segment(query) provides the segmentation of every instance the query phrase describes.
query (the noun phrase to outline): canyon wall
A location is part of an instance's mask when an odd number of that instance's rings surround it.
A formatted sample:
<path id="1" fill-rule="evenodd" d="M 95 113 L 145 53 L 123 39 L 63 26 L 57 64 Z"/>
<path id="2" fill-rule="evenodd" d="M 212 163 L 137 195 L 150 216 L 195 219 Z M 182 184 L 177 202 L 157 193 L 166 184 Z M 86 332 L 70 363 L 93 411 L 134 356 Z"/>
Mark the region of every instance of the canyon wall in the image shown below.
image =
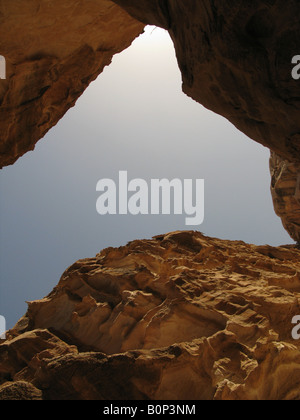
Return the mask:
<path id="1" fill-rule="evenodd" d="M 288 161 L 281 158 L 272 151 L 270 160 L 271 182 L 271 190 L 275 212 L 282 220 L 283 225 L 293 239 L 300 245 L 300 169 L 298 165 L 293 162 Z"/>
<path id="2" fill-rule="evenodd" d="M 94 258 L 78 261 L 66 271 L 55 289 L 43 299 L 29 303 L 28 311 L 0 344 L 0 400 L 105 399 L 109 400 L 148 399 L 213 399 L 217 400 L 266 399 L 299 399 L 300 344 L 292 335 L 294 317 L 300 314 L 300 252 L 297 246 L 268 247 L 208 238 L 197 232 L 174 232 L 148 240 L 131 242 L 126 247 L 105 249 Z M 186 94 L 209 109 L 225 117 L 249 137 L 270 149 L 271 187 L 275 210 L 293 239 L 300 241 L 300 188 L 299 184 L 300 144 L 300 82 L 292 79 L 292 57 L 299 53 L 299 27 L 300 3 L 295 0 L 212 1 L 148 0 L 67 0 L 62 2 L 42 0 L 25 1 L 15 0 L 0 3 L 0 52 L 7 61 L 7 79 L 0 82 L 0 168 L 12 164 L 35 145 L 62 117 L 116 54 L 127 48 L 143 30 L 145 24 L 153 24 L 167 29 L 173 40 Z"/>
<path id="3" fill-rule="evenodd" d="M 107 0 L 83 0 L 74 2 L 74 0 L 54 1 L 41 0 L 33 1 L 14 0 L 0 2 L 0 54 L 6 58 L 7 79 L 0 82 L 0 168 L 12 164 L 26 152 L 33 149 L 35 145 L 64 115 L 70 107 L 72 107 L 88 86 L 111 62 L 113 55 L 127 48 L 138 35 L 143 31 L 144 25 L 132 18 L 118 6 Z"/>

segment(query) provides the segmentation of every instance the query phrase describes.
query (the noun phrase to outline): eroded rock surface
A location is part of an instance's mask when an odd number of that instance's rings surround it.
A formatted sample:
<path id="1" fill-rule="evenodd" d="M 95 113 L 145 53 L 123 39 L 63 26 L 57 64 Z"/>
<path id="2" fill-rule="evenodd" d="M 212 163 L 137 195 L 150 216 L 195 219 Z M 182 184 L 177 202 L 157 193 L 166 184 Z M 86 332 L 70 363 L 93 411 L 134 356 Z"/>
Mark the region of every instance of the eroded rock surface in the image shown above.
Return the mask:
<path id="1" fill-rule="evenodd" d="M 144 25 L 132 18 L 120 7 L 108 0 L 71 0 L 57 1 L 40 0 L 32 1 L 15 0 L 0 2 L 0 54 L 6 58 L 7 66 L 7 80 L 0 80 L 0 168 L 12 164 L 26 152 L 33 149 L 37 141 L 43 137 L 50 128 L 54 126 L 75 103 L 87 87 L 111 61 L 113 55 L 127 48 L 143 30 Z"/>
<path id="2" fill-rule="evenodd" d="M 283 225 L 293 239 L 300 245 L 300 168 L 296 164 L 283 159 L 274 153 L 271 153 L 270 166 L 272 180 L 271 185 L 271 189 L 275 212 L 282 220 Z"/>
<path id="3" fill-rule="evenodd" d="M 148 240 L 135 241 L 123 247 L 105 249 L 94 258 L 78 261 L 64 273 L 57 287 L 44 299 L 29 303 L 28 312 L 8 334 L 8 339 L 0 347 L 0 399 L 8 395 L 12 398 L 14 389 L 32 398 L 55 399 L 230 399 L 300 399 L 299 375 L 300 371 L 300 343 L 292 338 L 292 318 L 300 313 L 300 250 L 293 246 L 272 247 L 248 245 L 242 242 L 231 242 L 206 237 L 197 232 L 175 232 Z"/>
<path id="4" fill-rule="evenodd" d="M 57 399 L 103 399 L 112 400 L 141 399 L 300 399 L 300 343 L 291 338 L 293 316 L 300 315 L 300 250 L 292 246 L 274 248 L 208 238 L 196 232 L 175 232 L 149 240 L 136 241 L 118 249 L 106 249 L 94 258 L 78 261 L 64 273 L 57 287 L 44 299 L 29 303 L 28 312 L 7 335 L 7 340 L 0 345 L 0 399 L 50 400 Z M 113 55 L 127 48 L 148 22 L 168 29 L 173 40 L 183 78 L 183 91 L 208 108 L 224 116 L 250 137 L 278 153 L 271 158 L 272 190 L 276 210 L 293 239 L 299 241 L 299 194 L 300 128 L 299 111 L 300 83 L 291 78 L 291 58 L 298 53 L 300 3 L 295 0 L 214 1 L 189 2 L 176 0 L 102 0 L 51 2 L 44 0 L 26 2 L 18 0 L 0 4 L 0 53 L 6 57 L 8 79 L 0 84 L 0 167 L 10 164 L 27 151 L 58 121 L 110 61 Z"/>

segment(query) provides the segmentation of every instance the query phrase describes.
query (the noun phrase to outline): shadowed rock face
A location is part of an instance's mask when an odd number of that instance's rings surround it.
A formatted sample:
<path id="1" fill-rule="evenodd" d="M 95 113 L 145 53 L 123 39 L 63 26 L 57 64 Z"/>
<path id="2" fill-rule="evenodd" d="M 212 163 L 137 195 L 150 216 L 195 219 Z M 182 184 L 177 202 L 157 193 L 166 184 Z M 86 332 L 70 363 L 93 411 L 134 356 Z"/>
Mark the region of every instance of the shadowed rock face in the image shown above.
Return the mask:
<path id="1" fill-rule="evenodd" d="M 225 117 L 244 133 L 289 161 L 300 162 L 300 82 L 292 78 L 292 58 L 300 52 L 299 47 L 300 29 L 299 25 L 300 3 L 296 0 L 289 1 L 281 0 L 254 0 L 248 3 L 243 0 L 192 1 L 170 0 L 112 0 L 127 10 L 133 16 L 145 23 L 158 25 L 168 30 L 174 43 L 183 79 L 183 89 L 185 93 L 206 107 Z"/>
<path id="2" fill-rule="evenodd" d="M 116 400 L 139 399 L 224 399 L 300 399 L 299 379 L 300 369 L 300 343 L 292 339 L 292 318 L 299 314 L 300 282 L 300 251 L 292 246 L 275 248 L 208 238 L 197 232 L 175 232 L 149 240 L 135 241 L 123 247 L 105 249 L 94 258 L 78 261 L 65 272 L 56 288 L 44 299 L 29 303 L 28 312 L 7 335 L 8 339 L 0 347 L 0 399 L 13 399 L 16 395 L 24 399 L 99 399 Z"/>
<path id="3" fill-rule="evenodd" d="M 123 9 L 108 0 L 78 0 L 50 1 L 45 0 L 33 1 L 14 0 L 0 2 L 0 54 L 6 58 L 7 68 L 7 80 L 0 80 L 0 168 L 12 164 L 26 152 L 33 149 L 37 141 L 43 137 L 50 128 L 54 126 L 75 103 L 87 87 L 111 61 L 113 55 L 127 48 L 143 30 L 144 25 L 129 16 Z"/>
<path id="4" fill-rule="evenodd" d="M 272 152 L 270 160 L 270 167 L 272 180 L 271 185 L 271 189 L 274 206 L 277 215 L 281 217 L 284 228 L 288 231 L 291 237 L 300 245 L 300 167 L 294 163 L 288 161 L 281 158 Z"/>

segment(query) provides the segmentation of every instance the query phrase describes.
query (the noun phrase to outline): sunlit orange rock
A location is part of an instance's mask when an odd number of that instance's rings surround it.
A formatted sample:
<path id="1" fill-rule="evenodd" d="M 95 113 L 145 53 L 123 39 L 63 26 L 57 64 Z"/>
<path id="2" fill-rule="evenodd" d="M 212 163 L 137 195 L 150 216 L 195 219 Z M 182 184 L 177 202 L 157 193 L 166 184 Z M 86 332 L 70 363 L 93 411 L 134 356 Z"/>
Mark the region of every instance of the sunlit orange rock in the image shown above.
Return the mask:
<path id="1" fill-rule="evenodd" d="M 44 299 L 29 303 L 28 312 L 7 335 L 7 341 L 0 345 L 0 398 L 8 394 L 3 391 L 22 382 L 30 383 L 44 399 L 181 399 L 236 399 L 300 399 L 299 377 L 300 371 L 300 343 L 292 337 L 294 315 L 300 315 L 300 251 L 294 246 L 273 247 L 248 245 L 242 242 L 227 241 L 206 237 L 197 232 L 174 232 L 151 239 L 135 241 L 123 247 L 105 249 L 94 258 L 78 261 L 65 272 L 56 288 Z"/>
<path id="2" fill-rule="evenodd" d="M 15 0 L 0 3 L 0 54 L 6 58 L 7 76 L 6 80 L 0 80 L 0 168 L 12 164 L 26 152 L 33 149 L 35 145 L 64 115 L 75 103 L 88 86 L 111 62 L 113 55 L 127 48 L 143 30 L 144 25 L 129 16 L 123 9 L 108 0 L 52 1 L 43 0 L 29 1 Z"/>

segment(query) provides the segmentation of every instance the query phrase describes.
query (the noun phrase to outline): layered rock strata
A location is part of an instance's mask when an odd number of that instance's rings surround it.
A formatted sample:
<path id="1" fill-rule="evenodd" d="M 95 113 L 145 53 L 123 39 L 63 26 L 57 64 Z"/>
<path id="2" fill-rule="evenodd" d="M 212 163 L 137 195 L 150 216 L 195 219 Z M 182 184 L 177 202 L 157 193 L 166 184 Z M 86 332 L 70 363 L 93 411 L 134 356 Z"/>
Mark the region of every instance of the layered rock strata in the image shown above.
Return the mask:
<path id="1" fill-rule="evenodd" d="M 195 399 L 199 400 L 300 399 L 299 375 L 300 371 L 300 343 L 292 338 L 292 319 L 300 313 L 300 250 L 293 246 L 277 247 L 248 245 L 242 242 L 231 242 L 206 237 L 197 232 L 175 232 L 148 240 L 135 241 L 123 247 L 105 249 L 94 258 L 78 261 L 64 273 L 57 287 L 44 299 L 29 303 L 28 312 L 8 334 L 7 339 L 0 347 L 0 399 L 12 399 L 17 395 L 21 399 L 105 399 L 109 400 L 144 399 Z"/>

